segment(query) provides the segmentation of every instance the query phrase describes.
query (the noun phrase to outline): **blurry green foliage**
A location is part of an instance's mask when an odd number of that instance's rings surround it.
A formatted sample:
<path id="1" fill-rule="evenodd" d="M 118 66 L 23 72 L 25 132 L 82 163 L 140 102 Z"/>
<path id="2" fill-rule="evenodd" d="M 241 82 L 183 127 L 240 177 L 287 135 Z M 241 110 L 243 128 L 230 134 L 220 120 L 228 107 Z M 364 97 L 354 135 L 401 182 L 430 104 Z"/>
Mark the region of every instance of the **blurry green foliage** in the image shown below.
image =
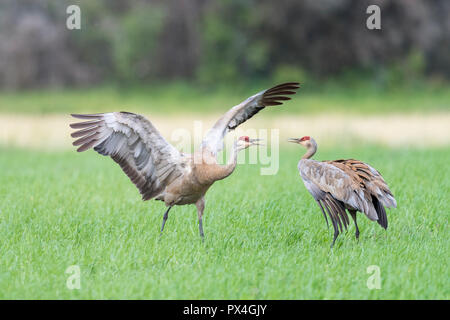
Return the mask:
<path id="1" fill-rule="evenodd" d="M 394 63 L 386 69 L 386 74 L 384 84 L 387 88 L 396 88 L 415 87 L 419 86 L 423 84 L 424 73 L 425 69 L 425 60 L 423 54 L 419 51 L 415 51 L 413 50 L 403 59 Z"/>
<path id="2" fill-rule="evenodd" d="M 165 13 L 163 7 L 152 5 L 148 6 L 140 6 L 136 7 L 131 10 L 119 20 L 120 26 L 115 29 L 113 45 L 113 55 L 118 79 L 127 81 L 136 80 L 148 80 L 155 76 L 157 69 L 157 65 L 153 62 L 156 58 L 155 54 L 157 45 L 157 41 L 163 26 Z"/>
<path id="3" fill-rule="evenodd" d="M 33 2 L 26 0 L 2 0 L 0 6 L 0 88 L 37 88 L 57 86 L 89 86 L 96 84 L 142 85 L 178 81 L 193 82 L 210 88 L 214 86 L 238 86 L 249 82 L 253 84 L 274 81 L 301 81 L 312 90 L 320 90 L 324 87 L 332 88 L 368 85 L 380 90 L 419 86 L 432 78 L 434 86 L 446 86 L 450 72 L 447 24 L 450 7 L 447 0 L 435 0 L 432 4 L 423 0 L 399 1 L 378 1 L 382 8 L 382 31 L 374 32 L 365 28 L 366 8 L 373 1 L 365 0 L 358 1 L 234 0 L 209 1 L 201 0 L 175 1 L 153 0 L 42 0 Z M 81 7 L 82 30 L 69 31 L 65 27 L 66 9 L 69 4 L 77 4 Z"/>
<path id="4" fill-rule="evenodd" d="M 288 65 L 279 65 L 275 70 L 273 76 L 273 82 L 278 83 L 293 81 L 293 79 L 301 79 L 297 81 L 300 81 L 307 80 L 310 86 L 313 84 L 312 81 L 313 80 L 311 76 L 303 69 L 301 67 L 297 67 Z"/>
<path id="5" fill-rule="evenodd" d="M 93 69 L 99 72 L 99 77 L 110 77 L 114 76 L 114 71 L 111 67 L 115 62 L 112 53 L 113 42 L 112 29 L 108 30 L 109 21 L 101 19 L 104 12 L 104 6 L 98 1 L 83 1 L 81 4 L 83 9 L 81 17 L 84 32 L 70 32 L 68 43 L 72 50 L 76 54 L 78 59 L 93 67 Z"/>
<path id="6" fill-rule="evenodd" d="M 207 83 L 211 81 L 240 81 L 244 78 L 248 78 L 263 73 L 271 73 L 264 69 L 267 66 L 269 49 L 267 43 L 257 38 L 256 31 L 259 25 L 259 21 L 254 9 L 256 1 L 224 0 L 226 1 L 216 2 L 208 8 L 203 20 L 201 33 L 203 41 L 203 58 L 200 63 L 198 73 L 198 78 L 201 83 Z"/>

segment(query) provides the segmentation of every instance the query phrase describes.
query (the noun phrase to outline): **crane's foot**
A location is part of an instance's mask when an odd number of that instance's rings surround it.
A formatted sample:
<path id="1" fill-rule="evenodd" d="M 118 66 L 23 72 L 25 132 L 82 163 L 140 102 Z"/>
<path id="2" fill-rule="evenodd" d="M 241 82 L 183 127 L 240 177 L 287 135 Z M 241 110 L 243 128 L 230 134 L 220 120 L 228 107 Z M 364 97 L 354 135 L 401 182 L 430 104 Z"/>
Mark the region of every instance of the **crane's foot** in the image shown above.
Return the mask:
<path id="1" fill-rule="evenodd" d="M 164 229 L 165 224 L 168 218 L 168 214 L 171 208 L 170 206 L 166 211 L 163 217 L 163 220 L 161 228 L 160 235 L 161 236 Z"/>

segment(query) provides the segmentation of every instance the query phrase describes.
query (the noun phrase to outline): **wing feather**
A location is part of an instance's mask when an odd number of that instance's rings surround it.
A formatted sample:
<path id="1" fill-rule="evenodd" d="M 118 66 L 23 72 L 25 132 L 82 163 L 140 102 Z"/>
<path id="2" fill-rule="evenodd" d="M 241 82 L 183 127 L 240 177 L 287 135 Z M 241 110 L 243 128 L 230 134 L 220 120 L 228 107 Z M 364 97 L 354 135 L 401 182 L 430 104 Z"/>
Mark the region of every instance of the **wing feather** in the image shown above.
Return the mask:
<path id="1" fill-rule="evenodd" d="M 386 182 L 378 171 L 366 163 L 353 159 L 339 159 L 341 160 L 327 161 L 327 163 L 339 168 L 349 174 L 354 181 L 361 185 L 362 189 L 367 191 L 368 195 L 375 196 L 382 205 L 388 208 L 396 207 L 397 204 L 395 199 Z"/>
<path id="2" fill-rule="evenodd" d="M 292 98 L 285 96 L 295 94 L 300 84 L 296 82 L 291 82 L 287 83 L 284 83 L 258 93 L 250 97 L 238 105 L 235 106 L 222 116 L 208 132 L 202 142 L 202 148 L 206 148 L 215 155 L 223 148 L 223 139 L 227 132 L 234 129 L 244 122 L 251 118 L 256 114 L 267 106 L 281 105 L 285 101 L 289 100 Z"/>
<path id="3" fill-rule="evenodd" d="M 92 114 L 71 114 L 74 118 L 91 120 L 70 124 L 70 128 L 79 129 L 70 135 L 78 139 L 73 142 L 73 146 L 80 146 L 77 151 L 82 152 L 92 148 L 99 153 L 105 156 L 110 156 L 122 169 L 139 190 L 144 200 L 149 200 L 162 192 L 166 186 L 183 174 L 184 170 L 180 164 L 182 155 L 173 146 L 168 143 L 151 123 L 141 115 L 125 112 L 113 112 L 115 113 Z M 164 164 L 163 168 L 160 164 Z"/>
<path id="4" fill-rule="evenodd" d="M 326 194 L 330 194 L 335 199 L 366 214 L 370 220 L 378 220 L 377 213 L 370 199 L 361 187 L 356 181 L 352 180 L 351 176 L 339 168 L 328 163 L 307 159 L 302 159 L 299 163 L 299 172 L 306 187 L 316 200 L 322 200 L 326 198 Z M 337 214 L 341 214 L 338 206 L 337 209 Z M 346 217 L 341 218 L 345 220 Z"/>

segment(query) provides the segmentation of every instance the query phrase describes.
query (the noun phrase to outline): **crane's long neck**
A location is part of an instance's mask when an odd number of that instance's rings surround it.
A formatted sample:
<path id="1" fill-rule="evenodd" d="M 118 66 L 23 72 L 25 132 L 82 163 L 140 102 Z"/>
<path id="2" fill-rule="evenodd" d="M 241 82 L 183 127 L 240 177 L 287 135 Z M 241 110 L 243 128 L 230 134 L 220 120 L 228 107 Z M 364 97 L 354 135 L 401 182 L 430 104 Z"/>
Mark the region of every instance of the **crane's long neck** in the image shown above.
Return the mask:
<path id="1" fill-rule="evenodd" d="M 221 180 L 229 176 L 234 170 L 236 166 L 237 162 L 237 156 L 239 151 L 244 149 L 235 143 L 228 160 L 227 164 L 223 165 L 218 164 L 216 160 L 216 155 L 212 154 L 209 150 L 204 150 L 200 153 L 194 155 L 194 164 L 193 166 L 195 175 L 200 184 L 210 185 L 216 181 Z"/>
<path id="2" fill-rule="evenodd" d="M 308 145 L 306 153 L 303 155 L 302 159 L 308 159 L 310 158 L 316 153 L 317 149 L 317 143 L 316 145 L 315 141 L 310 141 L 310 143 Z"/>
<path id="3" fill-rule="evenodd" d="M 238 153 L 244 148 L 239 147 L 236 142 L 232 149 L 232 151 L 229 157 L 226 165 L 222 167 L 223 171 L 221 173 L 221 177 L 217 180 L 223 179 L 227 177 L 235 170 L 237 163 L 237 159 Z"/>

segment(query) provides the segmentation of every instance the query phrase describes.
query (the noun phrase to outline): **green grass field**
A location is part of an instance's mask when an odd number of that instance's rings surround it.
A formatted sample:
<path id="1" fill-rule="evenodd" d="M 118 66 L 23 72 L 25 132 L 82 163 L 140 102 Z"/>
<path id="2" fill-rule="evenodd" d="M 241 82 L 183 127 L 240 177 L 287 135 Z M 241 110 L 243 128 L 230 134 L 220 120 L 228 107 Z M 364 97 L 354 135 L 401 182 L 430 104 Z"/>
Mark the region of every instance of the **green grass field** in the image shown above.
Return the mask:
<path id="1" fill-rule="evenodd" d="M 239 103 L 248 97 L 275 84 L 271 82 L 257 85 L 238 87 L 234 89 L 226 88 L 218 88 L 212 89 L 195 87 L 190 85 L 175 84 L 170 86 L 163 86 L 120 89 L 112 87 L 95 88 L 91 89 L 51 90 L 16 92 L 0 92 L 0 113 L 14 113 L 35 114 L 87 112 L 104 112 L 125 110 L 135 112 L 169 115 L 180 113 L 192 113 L 196 114 L 213 113 L 222 113 L 230 107 Z M 327 87 L 320 91 L 310 89 L 307 83 L 302 85 L 296 96 L 285 108 L 269 108 L 265 113 L 311 114 L 327 112 L 362 113 L 367 114 L 405 112 L 418 112 L 449 111 L 450 91 L 448 87 L 393 90 L 388 92 L 365 88 L 359 89 L 348 87 L 331 88 Z"/>
<path id="2" fill-rule="evenodd" d="M 166 299 L 450 299 L 449 264 L 449 231 L 448 227 L 450 179 L 449 175 L 450 149 L 420 150 L 405 149 L 395 150 L 374 146 L 351 149 L 320 149 L 315 159 L 357 158 L 370 163 L 382 173 L 396 197 L 399 208 L 388 211 L 389 227 L 387 231 L 359 214 L 361 236 L 359 243 L 354 239 L 354 226 L 339 237 L 334 248 L 330 249 L 332 235 L 312 197 L 306 191 L 297 172 L 296 165 L 302 150 L 294 146 L 282 150 L 279 173 L 273 176 L 260 176 L 259 165 L 242 165 L 227 179 L 216 183 L 208 192 L 204 222 L 206 240 L 201 242 L 198 232 L 195 206 L 185 206 L 172 209 L 162 239 L 158 234 L 165 205 L 155 201 L 142 202 L 137 190 L 114 162 L 91 151 L 80 155 L 75 152 L 45 153 L 12 149 L 0 149 L 0 298 L 19 299 L 109 298 Z M 81 267 L 81 290 L 70 290 L 65 286 L 69 275 L 64 272 L 71 264 Z M 381 290 L 369 290 L 366 283 L 370 275 L 366 271 L 369 265 L 379 265 L 381 274 Z"/>

